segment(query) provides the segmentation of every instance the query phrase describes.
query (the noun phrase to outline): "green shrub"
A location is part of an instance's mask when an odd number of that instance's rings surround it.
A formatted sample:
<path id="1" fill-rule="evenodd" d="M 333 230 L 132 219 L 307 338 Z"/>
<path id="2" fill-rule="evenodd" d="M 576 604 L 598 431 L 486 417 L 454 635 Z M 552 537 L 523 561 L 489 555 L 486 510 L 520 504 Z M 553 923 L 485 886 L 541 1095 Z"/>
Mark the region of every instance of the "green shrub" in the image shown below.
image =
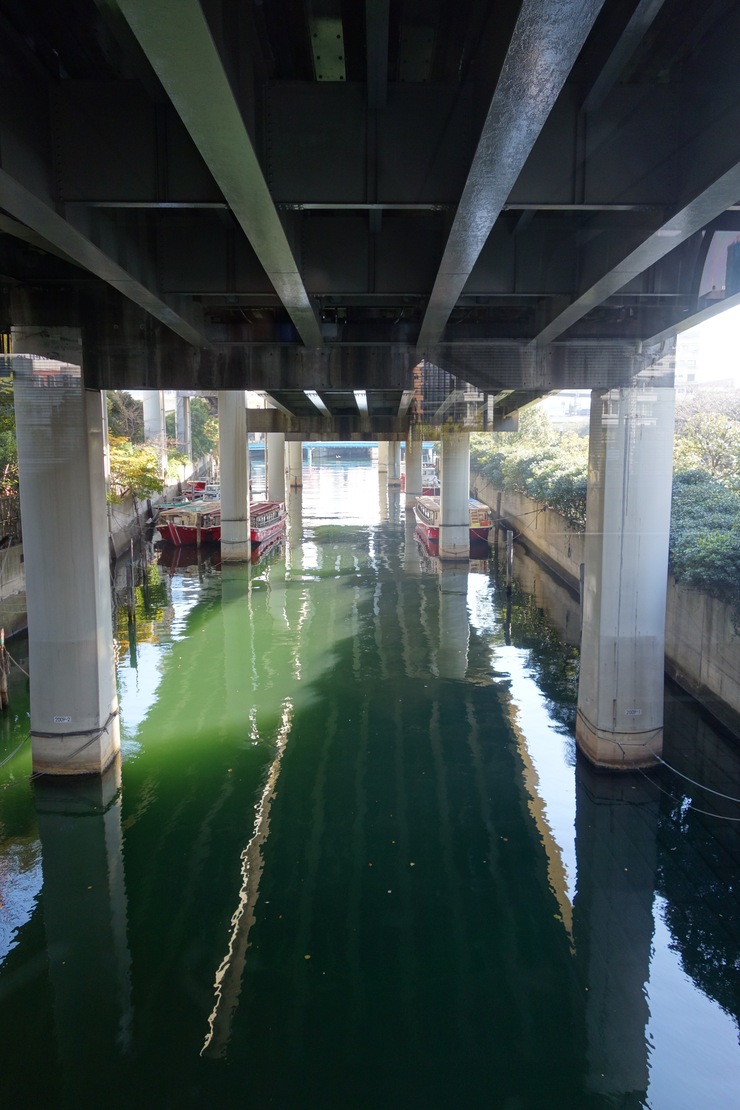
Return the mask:
<path id="1" fill-rule="evenodd" d="M 740 584 L 740 494 L 699 469 L 674 474 L 670 545 L 670 569 L 677 581 L 737 605 Z"/>
<path id="2" fill-rule="evenodd" d="M 724 467 L 721 478 L 714 477 L 704 469 L 688 469 L 674 473 L 670 541 L 669 568 L 676 580 L 737 606 L 740 595 L 740 497 L 738 473 Z M 587 442 L 572 435 L 544 434 L 540 423 L 536 436 L 527 436 L 526 429 L 516 434 L 479 435 L 471 437 L 471 467 L 497 488 L 525 494 L 546 507 L 558 512 L 576 529 L 584 530 L 586 520 Z M 694 458 L 693 453 L 678 446 L 676 460 Z M 700 422 L 694 420 L 688 429 L 694 435 Z M 735 439 L 726 434 L 724 442 Z"/>

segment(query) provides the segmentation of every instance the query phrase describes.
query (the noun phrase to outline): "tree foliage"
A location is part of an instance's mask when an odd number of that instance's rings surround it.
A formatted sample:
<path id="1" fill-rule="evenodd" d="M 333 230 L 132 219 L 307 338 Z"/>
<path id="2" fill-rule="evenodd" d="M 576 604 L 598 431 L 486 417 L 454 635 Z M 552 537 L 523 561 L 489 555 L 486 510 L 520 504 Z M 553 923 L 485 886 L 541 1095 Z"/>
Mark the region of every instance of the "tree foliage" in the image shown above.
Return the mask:
<path id="1" fill-rule="evenodd" d="M 131 495 L 136 500 L 142 500 L 163 490 L 164 484 L 161 475 L 160 461 L 156 449 L 150 445 L 134 445 L 128 440 L 121 437 L 109 437 L 110 451 L 110 500 L 115 503 L 119 502 L 127 495 Z"/>
<path id="2" fill-rule="evenodd" d="M 737 605 L 740 582 L 740 392 L 728 394 L 703 394 L 701 406 L 695 396 L 678 405 L 674 457 L 674 475 L 670 543 L 670 570 L 679 581 Z M 539 415 L 527 411 L 522 418 L 519 432 L 472 436 L 471 461 L 474 470 L 499 488 L 523 493 L 559 513 L 574 527 L 585 528 L 587 473 L 587 441 L 570 433 L 558 433 Z"/>
<path id="3" fill-rule="evenodd" d="M 218 423 L 217 416 L 214 412 L 207 398 L 193 397 L 190 402 L 191 438 L 193 459 L 197 460 L 202 459 L 217 450 L 218 440 Z M 176 427 L 176 416 L 174 412 L 166 414 L 166 431 L 168 443 L 173 445 L 173 449 L 177 448 Z"/>
<path id="4" fill-rule="evenodd" d="M 133 443 L 143 443 L 144 436 L 143 402 L 134 398 L 127 391 L 108 391 L 106 396 L 109 436 L 120 439 L 127 438 Z"/>
<path id="5" fill-rule="evenodd" d="M 573 433 L 560 433 L 555 429 L 541 406 L 535 406 L 522 413 L 518 432 L 474 435 L 471 439 L 471 462 L 475 470 L 497 487 L 522 493 L 558 512 L 577 528 L 585 528 L 586 489 L 588 450 L 587 440 Z"/>
<path id="6" fill-rule="evenodd" d="M 704 471 L 697 469 L 674 474 L 670 545 L 670 568 L 677 580 L 715 596 L 737 604 L 740 581 L 740 492 L 730 488 Z"/>
<path id="7" fill-rule="evenodd" d="M 735 419 L 725 412 L 707 411 L 693 413 L 681 423 L 681 432 L 675 436 L 674 469 L 678 472 L 700 470 L 733 488 L 740 490 L 740 419 Z"/>
<path id="8" fill-rule="evenodd" d="M 18 490 L 18 463 L 15 430 L 15 419 L 13 389 L 12 378 L 0 379 L 0 496 L 7 496 L 17 494 Z"/>

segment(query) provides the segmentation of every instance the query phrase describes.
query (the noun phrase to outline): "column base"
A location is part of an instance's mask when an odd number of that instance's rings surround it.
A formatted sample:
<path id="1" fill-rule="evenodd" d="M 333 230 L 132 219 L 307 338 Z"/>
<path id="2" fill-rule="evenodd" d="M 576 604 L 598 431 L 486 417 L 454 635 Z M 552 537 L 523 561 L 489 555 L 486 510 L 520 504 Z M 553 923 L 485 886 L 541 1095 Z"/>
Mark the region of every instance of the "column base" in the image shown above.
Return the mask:
<path id="1" fill-rule="evenodd" d="M 74 733 L 51 735 L 31 732 L 33 773 L 59 777 L 66 776 L 101 775 L 120 754 L 120 718 L 116 709 L 116 714 L 100 726 L 100 735 L 95 736 L 96 730 Z"/>
<path id="2" fill-rule="evenodd" d="M 438 553 L 440 560 L 457 561 L 469 561 L 470 555 L 469 525 L 448 525 L 439 527 Z"/>
<path id="3" fill-rule="evenodd" d="M 630 733 L 597 728 L 578 709 L 576 721 L 576 741 L 579 749 L 592 765 L 600 769 L 618 771 L 629 771 L 654 766 L 659 762 L 658 758 L 662 752 L 663 726 L 637 733 Z"/>
<path id="4" fill-rule="evenodd" d="M 221 526 L 221 562 L 248 562 L 251 558 L 251 544 L 249 538 L 249 526 L 247 520 L 236 520 L 226 521 L 222 519 Z"/>

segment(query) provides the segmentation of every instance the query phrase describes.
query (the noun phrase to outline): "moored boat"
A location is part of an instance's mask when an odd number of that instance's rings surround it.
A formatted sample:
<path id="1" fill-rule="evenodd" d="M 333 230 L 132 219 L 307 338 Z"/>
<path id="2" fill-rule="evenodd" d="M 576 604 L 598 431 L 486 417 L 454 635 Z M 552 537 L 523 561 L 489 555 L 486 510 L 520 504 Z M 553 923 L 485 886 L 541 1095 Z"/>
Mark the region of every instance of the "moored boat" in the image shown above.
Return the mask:
<path id="1" fill-rule="evenodd" d="M 418 531 L 429 544 L 438 544 L 441 518 L 441 502 L 440 497 L 432 496 L 422 496 L 413 507 Z M 487 543 L 492 521 L 489 507 L 475 498 L 469 498 L 469 533 L 471 546 Z"/>
<path id="2" fill-rule="evenodd" d="M 424 466 L 422 469 L 422 495 L 427 496 L 432 496 L 439 495 L 440 489 L 439 479 L 436 470 L 433 466 Z M 404 469 L 401 474 L 401 491 L 404 492 L 406 488 L 406 474 Z"/>
<path id="3" fill-rule="evenodd" d="M 219 501 L 194 501 L 185 503 L 160 511 L 156 525 L 164 541 L 178 546 L 183 545 L 221 542 L 221 507 Z"/>
<path id="4" fill-rule="evenodd" d="M 250 509 L 250 540 L 253 545 L 263 544 L 277 535 L 285 528 L 286 512 L 284 503 L 280 501 L 268 500 L 251 502 Z"/>

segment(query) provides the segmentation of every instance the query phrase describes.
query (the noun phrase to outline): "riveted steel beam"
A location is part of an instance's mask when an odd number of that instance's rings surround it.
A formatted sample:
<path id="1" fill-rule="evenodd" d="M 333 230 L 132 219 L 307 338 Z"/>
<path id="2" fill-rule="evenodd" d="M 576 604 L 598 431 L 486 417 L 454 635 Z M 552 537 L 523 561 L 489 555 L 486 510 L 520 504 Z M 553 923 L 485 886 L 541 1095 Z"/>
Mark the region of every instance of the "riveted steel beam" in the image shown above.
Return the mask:
<path id="1" fill-rule="evenodd" d="M 421 352 L 439 340 L 476 261 L 551 111 L 569 73 L 602 6 L 603 0 L 524 0 L 450 233 L 419 335 L 418 347 Z"/>
<path id="2" fill-rule="evenodd" d="M 146 0 L 117 0 L 122 11 L 252 247 L 306 346 L 322 346 L 320 327 L 223 66 L 198 0 L 159 0 L 155 6 Z"/>

